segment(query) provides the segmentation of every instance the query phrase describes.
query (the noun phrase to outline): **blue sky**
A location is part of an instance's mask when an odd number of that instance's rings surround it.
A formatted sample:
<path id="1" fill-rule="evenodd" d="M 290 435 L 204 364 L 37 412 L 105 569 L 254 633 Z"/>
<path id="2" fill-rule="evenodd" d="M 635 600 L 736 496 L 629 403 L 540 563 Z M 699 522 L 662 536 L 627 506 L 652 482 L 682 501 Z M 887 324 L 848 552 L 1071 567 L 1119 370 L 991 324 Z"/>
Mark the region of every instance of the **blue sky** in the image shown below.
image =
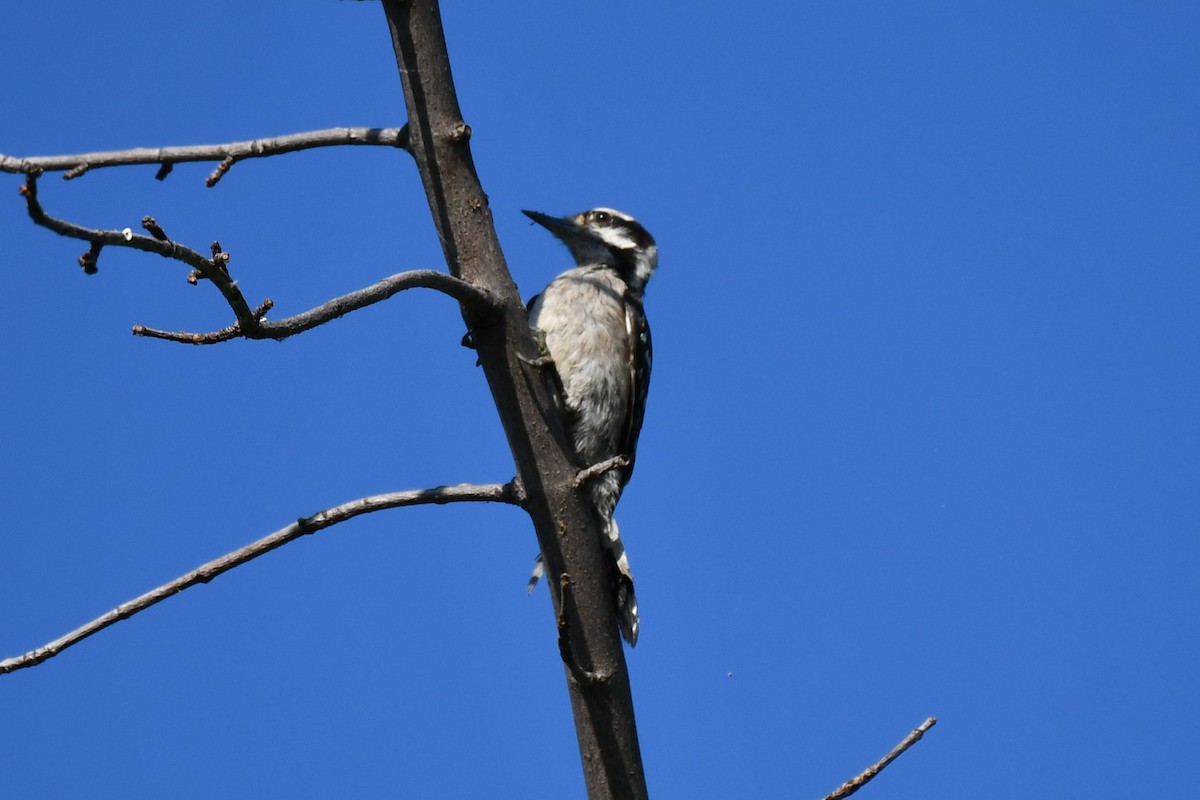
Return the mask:
<path id="1" fill-rule="evenodd" d="M 860 797 L 1192 797 L 1199 708 L 1200 330 L 1199 6 L 1186 3 L 934 3 L 536 4 L 447 3 L 444 14 L 461 104 L 509 266 L 527 296 L 569 264 L 565 250 L 518 212 L 524 207 L 564 214 L 603 204 L 632 212 L 658 237 L 662 262 L 646 298 L 656 340 L 655 375 L 636 473 L 618 513 L 638 579 L 644 627 L 630 665 L 650 790 L 656 798 L 819 797 L 877 758 L 929 714 L 940 724 Z M 523 593 L 536 542 L 525 517 L 511 508 L 457 506 L 382 512 L 303 540 L 109 630 L 38 668 L 0 678 L 0 795 L 59 797 L 581 797 L 583 786 L 547 595 Z M 315 510 L 376 492 L 511 477 L 511 459 L 453 303 L 433 293 L 408 293 L 293 340 L 192 348 L 131 337 L 131 325 L 211 331 L 232 321 L 214 289 L 188 286 L 180 264 L 106 249 L 92 278 L 74 264 L 84 248 L 29 223 L 13 176 L 0 176 L 5 243 L 0 491 L 0 656 L 22 653 L 154 586 Z M 44 3 L 8 9 L 0 57 L 7 92 L 0 152 L 21 155 L 228 141 L 343 125 L 397 126 L 405 114 L 383 15 L 375 2 Z M 443 266 L 416 172 L 405 153 L 361 148 L 310 152 L 236 166 L 216 189 L 202 186 L 211 165 L 181 165 L 161 184 L 148 166 L 41 182 L 46 210 L 87 225 L 123 228 L 152 213 L 172 237 L 202 250 L 219 238 L 250 301 L 271 296 L 281 317 L 407 268 Z"/>

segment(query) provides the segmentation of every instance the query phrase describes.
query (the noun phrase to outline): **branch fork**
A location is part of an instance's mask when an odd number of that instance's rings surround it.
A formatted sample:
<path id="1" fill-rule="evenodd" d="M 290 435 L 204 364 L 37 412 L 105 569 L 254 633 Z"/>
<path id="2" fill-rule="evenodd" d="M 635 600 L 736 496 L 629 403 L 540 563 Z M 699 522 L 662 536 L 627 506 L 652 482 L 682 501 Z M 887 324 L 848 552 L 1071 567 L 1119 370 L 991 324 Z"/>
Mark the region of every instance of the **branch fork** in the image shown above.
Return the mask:
<path id="1" fill-rule="evenodd" d="M 372 285 L 333 299 L 312 309 L 281 320 L 267 321 L 264 316 L 274 303 L 268 298 L 252 309 L 229 271 L 230 255 L 215 240 L 210 247 L 211 258 L 170 239 L 156 220 L 150 216 L 143 217 L 142 225 L 151 236 L 135 235 L 130 230 L 91 229 L 54 217 L 45 212 L 38 195 L 38 179 L 43 169 L 33 166 L 19 192 L 25 199 L 29 215 L 34 223 L 64 236 L 89 242 L 89 250 L 78 260 L 87 275 L 97 273 L 100 251 L 106 246 L 125 247 L 158 254 L 189 266 L 188 282 L 194 284 L 205 278 L 216 287 L 234 314 L 236 323 L 208 333 L 174 332 L 137 324 L 132 329 L 134 335 L 196 345 L 214 344 L 237 338 L 283 340 L 364 307 L 383 301 L 402 291 L 415 288 L 426 288 L 441 292 L 485 318 L 500 313 L 501 305 L 492 294 L 460 278 L 434 270 L 413 270 L 396 274 Z"/>

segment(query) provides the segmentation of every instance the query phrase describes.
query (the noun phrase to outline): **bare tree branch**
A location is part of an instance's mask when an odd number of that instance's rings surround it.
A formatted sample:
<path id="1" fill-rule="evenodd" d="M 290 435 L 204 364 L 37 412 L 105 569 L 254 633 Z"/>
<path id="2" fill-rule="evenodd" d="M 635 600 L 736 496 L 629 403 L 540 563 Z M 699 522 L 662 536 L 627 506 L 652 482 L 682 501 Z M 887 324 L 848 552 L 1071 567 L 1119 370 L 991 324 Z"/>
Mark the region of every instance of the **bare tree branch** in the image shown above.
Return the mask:
<path id="1" fill-rule="evenodd" d="M 231 325 L 216 331 L 205 333 L 174 332 L 157 329 L 138 324 L 131 328 L 134 335 L 196 345 L 214 344 L 244 337 L 241 324 L 236 322 Z M 256 319 L 260 320 L 273 306 L 273 301 L 268 298 L 253 312 Z"/>
<path id="2" fill-rule="evenodd" d="M 877 775 L 892 762 L 923 737 L 924 733 L 936 724 L 936 718 L 930 716 L 926 721 L 916 728 L 885 756 L 878 762 L 844 784 L 836 790 L 826 796 L 823 800 L 841 800 L 853 794 Z"/>
<path id="3" fill-rule="evenodd" d="M 217 576 L 307 534 L 311 534 L 361 515 L 396 507 L 427 504 L 445 504 L 457 502 L 497 502 L 519 505 L 524 501 L 513 482 L 505 484 L 465 484 L 373 495 L 323 510 L 295 522 L 244 547 L 213 560 L 174 580 L 121 605 L 52 642 L 22 655 L 0 661 L 0 675 L 39 664 L 111 625 L 128 618 L 190 587 L 213 580 Z"/>
<path id="4" fill-rule="evenodd" d="M 156 177 L 162 181 L 175 163 L 206 161 L 220 161 L 220 166 L 205 180 L 208 186 L 214 186 L 236 161 L 320 147 L 351 145 L 387 146 L 408 150 L 407 126 L 397 128 L 342 127 L 224 144 L 131 149 L 56 156 L 17 157 L 0 154 L 0 172 L 28 173 L 34 170 L 48 171 L 65 171 L 64 179 L 72 179 L 94 169 L 125 165 L 158 164 L 163 166 Z"/>
<path id="5" fill-rule="evenodd" d="M 330 300 L 312 309 L 284 319 L 271 321 L 261 318 L 272 305 L 269 300 L 254 313 L 258 321 L 247 330 L 243 330 L 240 322 L 211 333 L 169 332 L 135 324 L 131 332 L 137 335 L 196 345 L 214 344 L 236 338 L 283 340 L 365 307 L 385 300 L 402 291 L 415 288 L 427 288 L 441 292 L 463 304 L 483 309 L 499 310 L 499 304 L 489 293 L 453 276 L 434 270 L 414 270 L 396 274 L 369 286 Z"/>
<path id="6" fill-rule="evenodd" d="M 413 270 L 397 274 L 366 287 L 333 299 L 306 312 L 279 321 L 263 321 L 252 338 L 269 338 L 282 340 L 359 309 L 387 299 L 402 291 L 415 288 L 426 288 L 441 292 L 486 316 L 498 312 L 500 305 L 491 294 L 461 279 L 436 270 Z"/>
<path id="7" fill-rule="evenodd" d="M 142 226 L 151 233 L 150 237 L 133 234 L 131 230 L 90 229 L 48 215 L 41 205 L 36 187 L 39 174 L 37 170 L 29 174 L 22 190 L 30 217 L 37 224 L 65 236 L 91 242 L 91 247 L 79 261 L 88 274 L 96 272 L 98 256 L 103 246 L 112 245 L 152 252 L 191 266 L 199 277 L 207 279 L 217 287 L 238 320 L 233 325 L 208 333 L 171 332 L 141 325 L 134 325 L 133 334 L 197 345 L 218 343 L 237 338 L 282 340 L 364 307 L 383 301 L 402 291 L 415 288 L 427 288 L 441 292 L 487 317 L 501 308 L 491 294 L 459 278 L 434 270 L 414 270 L 396 274 L 372 285 L 333 299 L 305 312 L 277 321 L 263 319 L 273 303 L 269 298 L 252 311 L 228 270 L 229 255 L 215 241 L 212 246 L 212 258 L 207 258 L 197 251 L 171 240 L 153 217 L 143 217 Z"/>
<path id="8" fill-rule="evenodd" d="M 187 264 L 216 286 L 229 305 L 243 329 L 251 329 L 258 322 L 236 283 L 230 277 L 225 266 L 229 258 L 215 241 L 212 247 L 212 258 L 207 258 L 197 251 L 165 238 L 165 234 L 152 217 L 144 217 L 142 225 L 152 231 L 152 236 L 136 235 L 128 228 L 121 230 L 90 229 L 47 215 L 38 198 L 37 180 L 41 171 L 35 168 L 28 176 L 20 191 L 26 200 L 28 214 L 35 224 L 49 229 L 61 235 L 90 242 L 93 246 L 80 262 L 86 272 L 95 273 L 97 257 L 102 246 L 120 246 L 158 254 Z"/>

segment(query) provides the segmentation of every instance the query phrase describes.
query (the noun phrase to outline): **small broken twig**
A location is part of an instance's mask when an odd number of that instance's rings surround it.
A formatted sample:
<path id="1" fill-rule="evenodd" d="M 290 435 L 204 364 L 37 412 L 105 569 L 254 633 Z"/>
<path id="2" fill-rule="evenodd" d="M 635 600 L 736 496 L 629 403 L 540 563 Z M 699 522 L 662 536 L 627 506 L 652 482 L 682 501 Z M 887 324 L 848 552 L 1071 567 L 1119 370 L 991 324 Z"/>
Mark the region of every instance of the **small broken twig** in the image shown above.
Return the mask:
<path id="1" fill-rule="evenodd" d="M 168 241 L 169 239 L 163 230 L 152 216 L 147 215 L 142 218 L 142 225 L 156 240 L 163 241 Z"/>

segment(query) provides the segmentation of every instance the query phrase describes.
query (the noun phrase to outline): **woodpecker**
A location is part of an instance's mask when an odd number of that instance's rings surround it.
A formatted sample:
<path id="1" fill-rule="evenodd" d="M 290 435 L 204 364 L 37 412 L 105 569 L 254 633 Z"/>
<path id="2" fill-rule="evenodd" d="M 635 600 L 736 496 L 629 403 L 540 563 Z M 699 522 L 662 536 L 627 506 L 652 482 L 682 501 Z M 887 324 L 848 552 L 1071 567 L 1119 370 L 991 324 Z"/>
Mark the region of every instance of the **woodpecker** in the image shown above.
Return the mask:
<path id="1" fill-rule="evenodd" d="M 629 465 L 612 469 L 590 481 L 591 503 L 602 525 L 605 546 L 611 554 L 615 568 L 617 615 L 623 637 L 636 646 L 639 629 L 638 611 L 630 567 L 613 512 L 633 471 L 637 442 L 643 422 L 652 362 L 651 332 L 643 307 L 644 287 L 658 265 L 656 240 L 630 215 L 608 208 L 598 208 L 561 218 L 527 210 L 522 212 L 554 234 L 569 250 L 577 265 L 559 275 L 529 305 L 529 321 L 556 370 L 572 443 L 579 466 L 585 468 L 622 455 Z"/>

